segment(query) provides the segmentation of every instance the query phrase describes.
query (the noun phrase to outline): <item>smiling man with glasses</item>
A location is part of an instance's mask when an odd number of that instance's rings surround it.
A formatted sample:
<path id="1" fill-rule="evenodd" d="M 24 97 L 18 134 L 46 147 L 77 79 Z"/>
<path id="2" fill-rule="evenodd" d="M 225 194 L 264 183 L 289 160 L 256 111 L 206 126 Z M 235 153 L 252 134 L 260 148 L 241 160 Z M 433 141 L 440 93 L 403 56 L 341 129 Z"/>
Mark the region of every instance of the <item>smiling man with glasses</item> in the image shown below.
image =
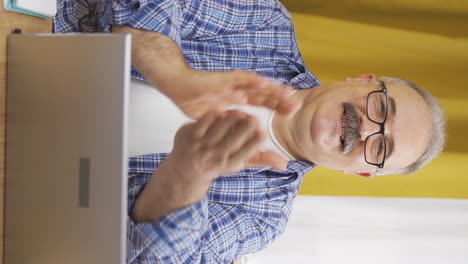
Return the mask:
<path id="1" fill-rule="evenodd" d="M 301 90 L 292 95 L 302 101 L 301 108 L 291 117 L 275 116 L 273 124 L 277 131 L 277 139 L 296 160 L 307 160 L 326 167 L 367 177 L 375 175 L 402 173 L 410 173 L 421 167 L 442 151 L 444 139 L 444 117 L 436 100 L 426 92 L 410 82 L 393 78 L 381 78 L 368 74 L 353 79 L 348 78 L 343 82 L 319 86 L 309 90 Z"/>
<path id="2" fill-rule="evenodd" d="M 306 66 L 297 45 L 292 18 L 283 5 L 275 0 L 58 0 L 54 26 L 55 33 L 97 32 L 132 33 L 132 70 L 131 95 L 137 97 L 130 115 L 130 147 L 139 146 L 129 161 L 128 183 L 127 262 L 132 264 L 177 263 L 229 263 L 237 257 L 263 249 L 283 233 L 295 198 L 305 174 L 318 165 L 367 177 L 377 175 L 414 172 L 429 162 L 442 151 L 445 138 L 443 112 L 434 97 L 411 82 L 369 74 L 331 84 L 321 84 Z"/>
<path id="3" fill-rule="evenodd" d="M 444 143 L 444 116 L 436 100 L 426 92 L 410 82 L 393 78 L 377 78 L 373 75 L 367 74 L 341 82 L 320 85 L 310 89 L 300 89 L 290 96 L 298 104 L 298 110 L 288 115 L 283 115 L 268 109 L 246 109 L 250 116 L 242 112 L 245 108 L 237 106 L 235 110 L 218 113 L 208 113 L 199 120 L 182 126 L 175 136 L 171 154 L 148 155 L 132 158 L 130 164 L 130 202 L 133 206 L 129 228 L 130 253 L 135 263 L 178 263 L 199 258 L 191 263 L 226 263 L 238 256 L 262 249 L 284 231 L 293 200 L 300 186 L 303 175 L 317 165 L 367 177 L 378 175 L 413 172 L 429 162 L 442 151 Z M 252 166 L 261 156 L 271 161 L 270 166 Z M 154 105 L 154 99 L 148 98 L 147 105 Z M 168 245 L 168 241 L 174 243 L 174 247 Z"/>

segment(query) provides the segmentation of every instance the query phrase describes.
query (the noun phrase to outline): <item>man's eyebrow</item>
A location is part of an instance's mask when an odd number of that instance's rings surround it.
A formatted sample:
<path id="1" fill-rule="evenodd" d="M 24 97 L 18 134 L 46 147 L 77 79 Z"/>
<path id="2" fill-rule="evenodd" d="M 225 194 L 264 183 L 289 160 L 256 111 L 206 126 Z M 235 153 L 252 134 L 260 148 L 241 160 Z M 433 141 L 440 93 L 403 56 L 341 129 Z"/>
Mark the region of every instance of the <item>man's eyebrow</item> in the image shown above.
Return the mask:
<path id="1" fill-rule="evenodd" d="M 394 98 L 389 96 L 390 106 L 391 106 L 390 108 L 392 109 L 390 109 L 393 116 L 396 114 L 396 103 L 394 99 Z"/>
<path id="2" fill-rule="evenodd" d="M 390 157 L 392 154 L 394 150 L 394 143 L 393 136 L 389 138 L 387 138 L 387 144 L 388 150 L 386 155 L 386 159 Z M 396 103 L 394 99 L 394 98 L 389 96 L 390 108 L 392 118 L 394 118 L 394 117 L 396 113 Z"/>
<path id="3" fill-rule="evenodd" d="M 385 159 L 388 159 L 392 154 L 394 150 L 394 142 L 393 137 L 389 137 L 391 138 L 387 138 L 386 143 L 387 141 L 387 149 Z"/>

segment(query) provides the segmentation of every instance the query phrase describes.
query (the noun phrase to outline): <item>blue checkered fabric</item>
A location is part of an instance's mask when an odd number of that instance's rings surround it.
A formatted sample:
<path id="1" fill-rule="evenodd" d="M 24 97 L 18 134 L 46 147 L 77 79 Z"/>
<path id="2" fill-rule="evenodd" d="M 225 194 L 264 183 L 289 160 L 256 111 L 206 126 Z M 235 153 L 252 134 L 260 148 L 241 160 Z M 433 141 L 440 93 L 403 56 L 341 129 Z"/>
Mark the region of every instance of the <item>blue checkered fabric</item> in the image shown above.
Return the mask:
<path id="1" fill-rule="evenodd" d="M 312 169 L 314 165 L 307 162 L 289 161 L 288 171 L 275 171 L 268 168 L 247 168 L 238 173 L 224 175 L 214 181 L 204 199 L 192 205 L 166 215 L 156 223 L 137 223 L 128 217 L 127 263 L 211 263 L 216 264 L 229 263 L 238 256 L 258 251 L 264 248 L 284 231 L 291 210 L 292 202 L 297 193 L 305 173 Z M 128 210 L 129 214 L 137 197 L 151 177 L 154 171 L 164 160 L 168 154 L 161 153 L 130 158 L 129 165 L 129 179 Z"/>
<path id="2" fill-rule="evenodd" d="M 281 3 L 275 0 L 58 0 L 58 12 L 54 19 L 54 33 L 81 32 L 110 32 L 112 24 L 121 25 L 128 25 L 132 27 L 161 33 L 171 38 L 181 49 L 189 65 L 194 69 L 204 71 L 226 71 L 238 69 L 257 72 L 281 83 L 287 83 L 293 85 L 296 89 L 316 87 L 319 83 L 317 78 L 307 69 L 298 49 L 291 16 Z M 132 77 L 143 80 L 143 76 L 133 68 Z"/>

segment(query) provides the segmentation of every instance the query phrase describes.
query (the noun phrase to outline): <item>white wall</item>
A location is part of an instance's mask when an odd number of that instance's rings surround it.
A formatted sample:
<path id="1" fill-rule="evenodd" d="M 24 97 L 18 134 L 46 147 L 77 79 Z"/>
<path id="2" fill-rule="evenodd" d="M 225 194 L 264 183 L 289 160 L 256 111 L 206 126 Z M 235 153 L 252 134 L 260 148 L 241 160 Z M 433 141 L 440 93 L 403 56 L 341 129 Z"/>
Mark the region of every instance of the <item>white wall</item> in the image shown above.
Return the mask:
<path id="1" fill-rule="evenodd" d="M 410 264 L 468 264 L 468 200 L 444 199 L 345 197 L 311 196 L 298 196 L 295 202 L 291 216 L 285 234 L 265 250 L 247 258 L 249 264 L 299 264 L 303 263 L 324 264 Z"/>

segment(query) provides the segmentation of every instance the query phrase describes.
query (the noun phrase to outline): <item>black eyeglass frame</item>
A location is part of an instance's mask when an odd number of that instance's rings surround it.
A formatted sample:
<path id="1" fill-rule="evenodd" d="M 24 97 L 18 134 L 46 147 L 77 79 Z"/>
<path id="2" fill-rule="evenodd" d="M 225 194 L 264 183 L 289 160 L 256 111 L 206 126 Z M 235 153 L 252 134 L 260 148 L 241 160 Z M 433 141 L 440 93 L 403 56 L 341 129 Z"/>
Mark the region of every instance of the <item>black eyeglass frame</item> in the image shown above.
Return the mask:
<path id="1" fill-rule="evenodd" d="M 376 132 L 366 137 L 364 148 L 364 156 L 366 163 L 376 166 L 380 169 L 382 169 L 385 163 L 386 153 L 386 146 L 387 148 L 385 133 L 385 124 L 387 120 L 388 112 L 388 93 L 387 88 L 384 82 L 380 81 L 378 82 L 382 85 L 382 89 L 378 91 L 373 91 L 369 93 L 366 102 L 366 114 L 368 119 L 379 126 L 380 127 L 379 131 Z M 374 121 L 369 115 L 368 107 L 368 103 L 370 95 L 374 93 L 383 93 L 385 94 L 386 102 L 386 111 L 384 120 L 381 122 Z M 373 163 L 368 161 L 366 155 L 366 151 L 368 140 L 371 137 L 380 133 L 383 137 L 384 147 L 384 154 L 383 159 L 381 163 Z"/>

